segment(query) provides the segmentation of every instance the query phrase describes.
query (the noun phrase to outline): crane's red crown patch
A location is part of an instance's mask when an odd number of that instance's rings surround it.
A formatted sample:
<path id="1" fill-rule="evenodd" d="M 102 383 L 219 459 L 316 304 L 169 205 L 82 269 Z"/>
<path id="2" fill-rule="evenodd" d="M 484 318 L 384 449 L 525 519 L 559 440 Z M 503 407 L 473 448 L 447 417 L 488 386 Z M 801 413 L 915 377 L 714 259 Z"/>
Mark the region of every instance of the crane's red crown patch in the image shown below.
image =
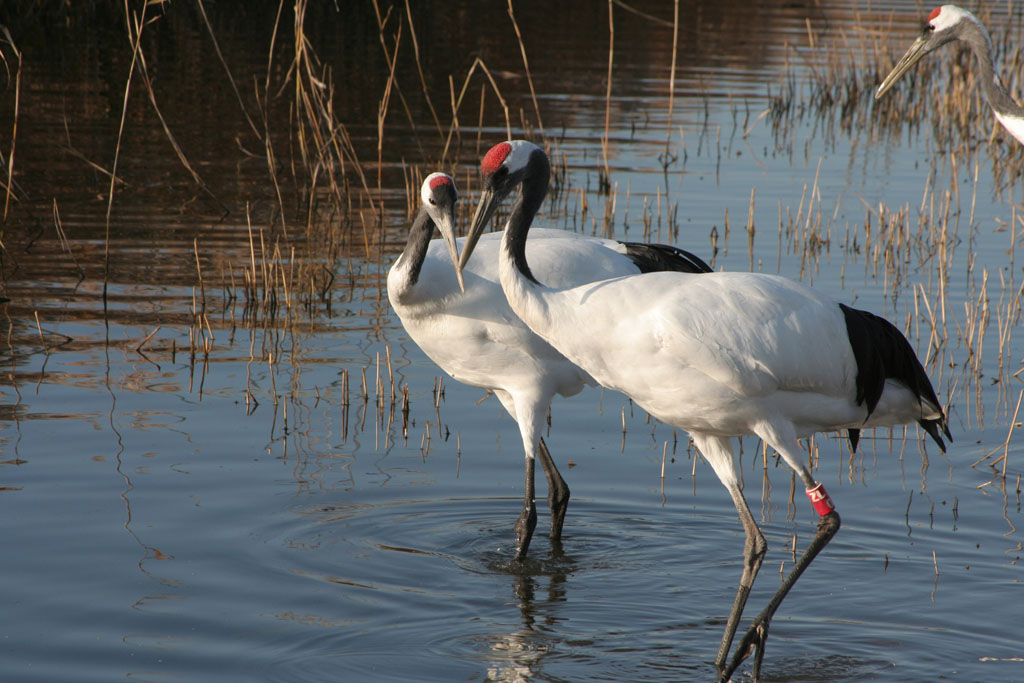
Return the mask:
<path id="1" fill-rule="evenodd" d="M 503 142 L 496 145 L 489 150 L 481 162 L 481 172 L 485 175 L 492 175 L 500 168 L 507 158 L 511 151 L 512 147 L 508 142 Z"/>
<path id="2" fill-rule="evenodd" d="M 429 186 L 432 191 L 443 185 L 448 185 L 453 186 L 453 181 L 449 176 L 442 174 L 437 174 L 434 178 L 430 180 Z"/>
<path id="3" fill-rule="evenodd" d="M 936 19 L 940 15 L 942 7 L 937 7 L 929 14 L 928 21 L 930 22 Z"/>

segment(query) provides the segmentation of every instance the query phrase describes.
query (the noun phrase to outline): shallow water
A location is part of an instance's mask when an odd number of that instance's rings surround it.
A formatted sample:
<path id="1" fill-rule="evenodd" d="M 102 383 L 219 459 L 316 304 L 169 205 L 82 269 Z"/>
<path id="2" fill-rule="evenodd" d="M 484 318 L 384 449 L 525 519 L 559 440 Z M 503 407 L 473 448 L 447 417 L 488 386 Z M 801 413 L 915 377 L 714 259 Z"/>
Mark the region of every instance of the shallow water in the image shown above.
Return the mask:
<path id="1" fill-rule="evenodd" d="M 9 21 L 25 62 L 16 161 L 20 194 L 3 229 L 7 375 L 0 416 L 0 512 L 6 551 L 0 566 L 0 680 L 320 680 L 643 681 L 714 680 L 713 659 L 740 571 L 743 536 L 731 503 L 709 468 L 688 449 L 686 435 L 654 422 L 620 395 L 595 389 L 555 404 L 547 442 L 572 491 L 562 553 L 550 549 L 544 502 L 530 559 L 523 567 L 510 563 L 513 522 L 521 506 L 522 454 L 517 429 L 494 398 L 445 378 L 435 404 L 439 370 L 408 340 L 382 292 L 382 274 L 401 248 L 407 222 L 402 164 L 439 155 L 436 137 L 411 132 L 395 102 L 385 141 L 381 193 L 387 215 L 385 239 L 367 254 L 360 225 L 342 226 L 332 252 L 313 250 L 336 276 L 327 298 L 268 317 L 224 297 L 250 261 L 248 205 L 256 237 L 304 252 L 310 240 L 290 212 L 287 236 L 275 214 L 275 190 L 194 10 L 175 6 L 149 28 L 148 58 L 167 123 L 228 214 L 194 186 L 140 91 L 134 97 L 111 223 L 111 273 L 106 316 L 102 302 L 107 178 L 67 150 L 110 166 L 130 53 L 115 11 L 49 31 Z M 1000 132 L 953 159 L 927 124 L 891 132 L 870 122 L 845 130 L 833 109 L 794 117 L 779 130 L 759 115 L 792 77 L 798 103 L 813 99 L 808 22 L 819 41 L 879 28 L 895 57 L 915 35 L 922 13 L 908 3 L 795 6 L 771 2 L 755 15 L 732 3 L 681 3 L 680 55 L 667 174 L 663 171 L 671 29 L 616 8 L 610 166 L 618 194 L 608 230 L 621 237 L 675 242 L 729 269 L 778 271 L 907 325 L 919 353 L 932 355 L 926 306 L 944 318 L 948 340 L 928 370 L 950 413 L 954 441 L 946 454 L 909 432 L 866 434 L 856 456 L 833 435 L 820 435 L 818 473 L 843 514 L 843 529 L 795 587 L 773 622 L 764 664 L 764 680 L 1019 680 L 1024 678 L 1024 640 L 1017 625 L 1022 583 L 1019 478 L 1024 449 L 1011 427 L 1024 348 L 1012 307 L 1023 277 L 1007 225 L 1018 221 L 1019 178 L 1001 187 L 999 169 L 1022 156 Z M 553 14 L 516 8 L 545 127 L 569 169 L 564 190 L 550 197 L 541 224 L 601 233 L 606 206 L 598 190 L 608 49 L 607 10 L 572 2 Z M 479 54 L 533 128 L 533 106 L 504 4 L 467 3 L 414 15 L 432 100 L 440 104 Z M 311 41 L 347 89 L 336 98 L 363 160 L 376 158 L 376 106 L 387 78 L 372 8 L 358 6 L 337 14 L 326 5 L 309 21 Z M 769 553 L 749 603 L 750 616 L 766 601 L 814 529 L 814 514 L 798 492 L 791 506 L 792 474 L 746 439 L 742 459 L 746 495 L 769 541 Z M 266 46 L 276 7 L 231 16 L 210 7 L 212 27 L 239 82 L 266 68 Z M 876 271 L 862 225 L 879 203 L 912 215 L 898 269 Z M 948 189 L 953 207 L 945 288 L 917 217 L 940 212 Z M 461 120 L 463 218 L 474 205 L 477 94 Z M 404 61 L 399 81 L 421 128 L 432 126 L 414 66 Z M 505 136 L 503 119 L 491 101 L 480 136 L 482 150 Z M 811 197 L 828 243 L 810 240 L 806 206 Z M 989 325 L 979 345 L 971 304 L 987 300 Z M 1021 19 L 994 18 L 1018 45 Z M 1004 453 L 1007 478 L 978 460 Z M 0 130 L 11 130 L 12 103 L 0 100 Z M 671 23 L 671 10 L 651 2 L 638 8 Z M 753 248 L 745 231 L 752 187 L 755 191 Z M 55 200 L 68 241 L 63 246 L 54 229 Z M 409 421 L 403 422 L 401 386 L 409 389 Z M 210 344 L 192 357 L 190 335 Z M 301 217 L 301 191 L 286 200 Z M 207 320 L 197 328 L 192 308 L 205 309 Z"/>

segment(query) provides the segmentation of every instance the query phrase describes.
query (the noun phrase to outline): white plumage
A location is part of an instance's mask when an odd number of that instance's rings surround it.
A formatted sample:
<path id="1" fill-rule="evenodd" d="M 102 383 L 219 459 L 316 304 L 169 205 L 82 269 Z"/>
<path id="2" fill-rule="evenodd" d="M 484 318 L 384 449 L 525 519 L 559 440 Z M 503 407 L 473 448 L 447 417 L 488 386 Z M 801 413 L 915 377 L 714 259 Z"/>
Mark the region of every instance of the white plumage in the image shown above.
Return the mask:
<path id="1" fill-rule="evenodd" d="M 526 240 L 535 209 L 547 188 L 550 167 L 542 150 L 525 141 L 500 143 L 489 151 L 482 164 L 484 192 L 468 237 L 469 244 L 487 222 L 496 205 L 516 186 L 523 189 L 505 229 L 500 255 L 500 282 L 513 311 L 535 332 L 606 387 L 621 391 L 659 420 L 687 430 L 732 497 L 746 534 L 744 569 L 716 661 L 723 681 L 756 648 L 754 675 L 758 676 L 770 619 L 790 588 L 839 527 L 839 517 L 822 486 L 813 480 L 797 440 L 819 431 L 846 429 L 855 448 L 860 428 L 917 421 L 945 448 L 937 430 L 946 430 L 945 417 L 927 377 L 904 336 L 888 322 L 872 314 L 845 307 L 804 285 L 781 277 L 754 273 L 646 273 L 569 287 L 550 284 L 532 265 L 533 239 Z M 821 518 L 818 533 L 765 610 L 755 619 L 727 668 L 728 653 L 751 587 L 766 552 L 766 544 L 741 492 L 730 437 L 754 434 L 775 449 L 802 480 Z M 472 263 L 469 248 L 463 249 L 460 264 Z"/>
<path id="2" fill-rule="evenodd" d="M 539 454 L 549 485 L 549 502 L 552 508 L 551 539 L 558 544 L 570 493 L 541 439 L 550 404 L 555 395 L 573 396 L 595 380 L 535 334 L 513 313 L 498 282 L 498 261 L 501 233 L 483 235 L 475 245 L 475 259 L 461 273 L 466 289 L 461 291 L 456 275 L 454 249 L 447 241 L 454 224 L 455 185 L 449 176 L 434 173 L 425 180 L 422 191 L 423 209 L 411 228 L 407 246 L 388 274 L 388 296 L 406 331 L 428 357 L 459 382 L 492 390 L 519 426 L 526 459 L 526 487 L 523 512 L 516 525 L 517 543 L 516 557 L 521 559 L 527 552 L 536 522 L 533 483 L 534 456 Z M 672 267 L 695 271 L 709 270 L 705 263 L 687 252 L 657 245 L 640 245 L 584 236 L 559 230 L 534 230 L 527 251 L 536 271 L 551 283 L 565 287 L 637 273 L 655 267 Z M 439 228 L 445 240 L 430 240 L 434 225 Z"/>
<path id="3" fill-rule="evenodd" d="M 609 388 L 623 391 L 660 420 L 688 430 L 723 436 L 756 435 L 768 441 L 767 425 L 789 423 L 797 439 L 822 431 L 912 422 L 922 417 L 938 417 L 939 405 L 924 405 L 900 381 L 888 380 L 877 408 L 867 417 L 864 405 L 857 405 L 852 391 L 858 371 L 841 309 L 833 300 L 786 278 L 762 274 L 722 272 L 698 276 L 663 272 L 576 287 L 525 287 L 513 305 L 537 332 Z"/>

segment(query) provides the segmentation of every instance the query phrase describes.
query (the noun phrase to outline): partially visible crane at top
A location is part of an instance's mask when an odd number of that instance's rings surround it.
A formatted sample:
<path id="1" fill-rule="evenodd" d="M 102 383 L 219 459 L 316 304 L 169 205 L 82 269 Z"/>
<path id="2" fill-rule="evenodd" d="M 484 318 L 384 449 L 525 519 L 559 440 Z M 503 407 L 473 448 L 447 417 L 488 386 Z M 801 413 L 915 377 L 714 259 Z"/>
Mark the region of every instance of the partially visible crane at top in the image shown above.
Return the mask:
<path id="1" fill-rule="evenodd" d="M 908 71 L 924 56 L 950 42 L 958 40 L 966 44 L 976 56 L 981 73 L 978 80 L 997 120 L 1019 142 L 1024 143 L 1024 109 L 1015 102 L 995 70 L 992 41 L 985 27 L 972 13 L 954 5 L 944 5 L 933 10 L 930 14 L 922 32 L 877 89 L 875 99 L 880 98 Z"/>

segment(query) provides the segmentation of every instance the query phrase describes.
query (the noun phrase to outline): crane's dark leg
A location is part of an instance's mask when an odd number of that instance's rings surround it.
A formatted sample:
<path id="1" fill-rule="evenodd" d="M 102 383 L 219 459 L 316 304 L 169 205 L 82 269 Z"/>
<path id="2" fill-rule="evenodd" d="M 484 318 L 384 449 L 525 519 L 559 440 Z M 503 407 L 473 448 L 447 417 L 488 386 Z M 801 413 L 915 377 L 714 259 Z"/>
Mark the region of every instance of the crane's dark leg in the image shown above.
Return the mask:
<path id="1" fill-rule="evenodd" d="M 744 557 L 744 566 L 732 608 L 715 662 L 719 671 L 723 670 L 733 640 L 750 592 L 767 550 L 767 544 L 762 533 L 755 522 L 743 495 L 738 486 L 727 486 L 732 497 L 745 532 Z"/>
<path id="2" fill-rule="evenodd" d="M 816 535 L 783 583 L 764 609 L 753 621 L 749 629 L 739 644 L 727 669 L 723 670 L 720 681 L 728 681 L 733 673 L 744 660 L 756 651 L 752 673 L 755 681 L 759 678 L 770 621 L 793 585 L 818 554 L 830 541 L 840 528 L 840 518 L 827 494 L 819 484 L 808 491 L 814 505 L 821 516 Z"/>
<path id="3" fill-rule="evenodd" d="M 569 488 L 560 474 L 546 446 L 545 441 L 541 438 L 539 444 L 538 453 L 548 484 L 548 497 L 551 519 L 550 538 L 553 544 L 560 546 L 562 529 L 567 508 L 570 497 L 570 492 Z"/>
<path id="4" fill-rule="evenodd" d="M 523 509 L 515 525 L 516 545 L 515 560 L 521 560 L 525 559 L 537 521 L 537 514 L 534 500 L 535 496 L 534 474 L 535 470 L 535 457 L 527 457 L 525 471 L 525 492 Z"/>
<path id="5" fill-rule="evenodd" d="M 724 669 L 730 649 L 752 587 L 762 563 L 767 549 L 767 544 L 752 515 L 740 488 L 733 458 L 731 439 L 690 432 L 698 449 L 714 470 L 719 479 L 729 492 L 737 511 L 745 532 L 744 559 L 743 569 L 732 608 L 715 662 L 717 668 L 720 672 Z"/>

